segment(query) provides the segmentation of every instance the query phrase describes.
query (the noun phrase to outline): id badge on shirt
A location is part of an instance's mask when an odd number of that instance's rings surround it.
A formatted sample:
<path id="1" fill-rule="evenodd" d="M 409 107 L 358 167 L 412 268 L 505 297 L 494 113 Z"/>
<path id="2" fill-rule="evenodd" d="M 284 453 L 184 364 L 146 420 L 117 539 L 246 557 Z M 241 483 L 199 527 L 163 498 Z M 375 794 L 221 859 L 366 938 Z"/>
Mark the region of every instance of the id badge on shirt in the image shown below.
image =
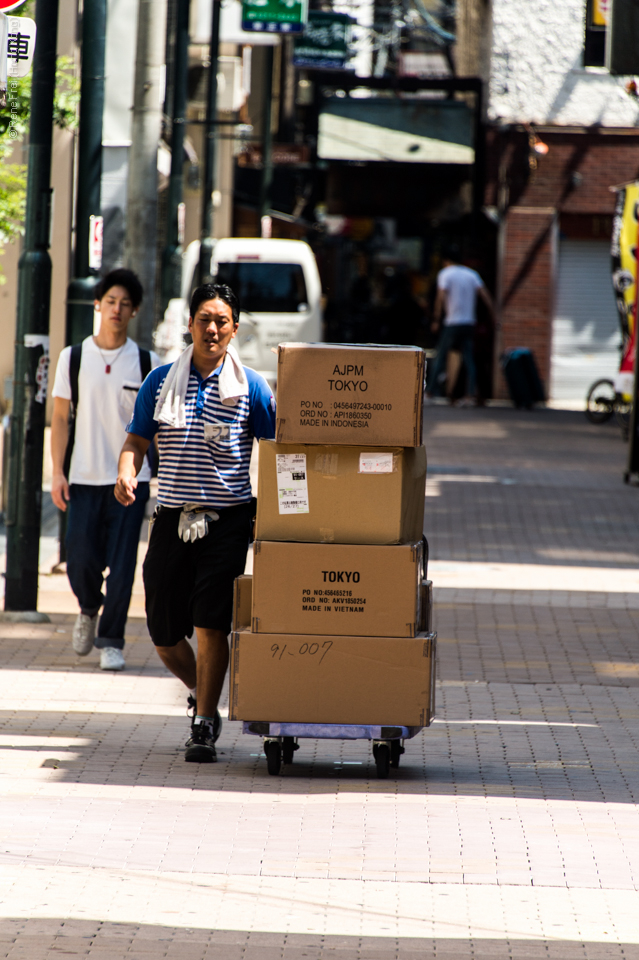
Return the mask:
<path id="1" fill-rule="evenodd" d="M 229 445 L 231 438 L 230 424 L 220 421 L 214 421 L 203 423 L 204 431 L 204 438 L 206 442 L 215 445 Z"/>

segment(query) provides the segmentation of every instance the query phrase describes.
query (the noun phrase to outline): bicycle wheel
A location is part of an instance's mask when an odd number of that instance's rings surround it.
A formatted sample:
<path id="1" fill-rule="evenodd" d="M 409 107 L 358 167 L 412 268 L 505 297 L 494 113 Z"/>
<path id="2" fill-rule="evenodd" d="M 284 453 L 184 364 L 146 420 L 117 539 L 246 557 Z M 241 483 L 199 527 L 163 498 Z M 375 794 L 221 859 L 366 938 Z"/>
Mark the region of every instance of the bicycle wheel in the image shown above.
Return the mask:
<path id="1" fill-rule="evenodd" d="M 613 381 L 606 379 L 602 379 L 595 382 L 591 387 L 587 395 L 585 415 L 589 421 L 595 424 L 599 424 L 607 422 L 614 414 L 616 396 Z"/>

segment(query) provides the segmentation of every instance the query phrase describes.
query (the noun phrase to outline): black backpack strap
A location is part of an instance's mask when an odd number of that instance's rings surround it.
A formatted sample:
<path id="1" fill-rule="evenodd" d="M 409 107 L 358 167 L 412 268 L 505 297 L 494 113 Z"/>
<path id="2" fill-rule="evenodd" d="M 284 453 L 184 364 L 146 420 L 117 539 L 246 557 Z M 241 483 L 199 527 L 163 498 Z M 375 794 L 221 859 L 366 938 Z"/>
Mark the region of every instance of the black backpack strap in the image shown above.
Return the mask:
<path id="1" fill-rule="evenodd" d="M 69 374 L 70 378 L 71 398 L 69 410 L 68 433 L 68 439 L 63 466 L 64 475 L 68 479 L 72 454 L 75 440 L 75 432 L 77 411 L 79 395 L 79 375 L 82 353 L 82 343 L 71 346 Z"/>
<path id="2" fill-rule="evenodd" d="M 151 371 L 151 356 L 150 351 L 139 347 L 139 358 L 141 377 L 142 383 Z"/>

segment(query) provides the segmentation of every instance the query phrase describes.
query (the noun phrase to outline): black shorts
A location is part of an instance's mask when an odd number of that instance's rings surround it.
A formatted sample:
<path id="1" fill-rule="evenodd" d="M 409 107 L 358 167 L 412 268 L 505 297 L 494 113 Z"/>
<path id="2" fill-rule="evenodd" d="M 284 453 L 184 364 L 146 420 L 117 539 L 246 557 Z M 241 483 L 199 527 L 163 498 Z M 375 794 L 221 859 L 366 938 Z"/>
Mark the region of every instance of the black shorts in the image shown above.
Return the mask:
<path id="1" fill-rule="evenodd" d="M 148 628 L 154 645 L 170 647 L 193 634 L 193 626 L 230 632 L 231 625 L 234 579 L 244 572 L 253 510 L 250 503 L 216 510 L 220 520 L 209 522 L 207 536 L 191 543 L 179 539 L 177 531 L 181 508 L 161 508 L 153 525 L 143 570 Z"/>

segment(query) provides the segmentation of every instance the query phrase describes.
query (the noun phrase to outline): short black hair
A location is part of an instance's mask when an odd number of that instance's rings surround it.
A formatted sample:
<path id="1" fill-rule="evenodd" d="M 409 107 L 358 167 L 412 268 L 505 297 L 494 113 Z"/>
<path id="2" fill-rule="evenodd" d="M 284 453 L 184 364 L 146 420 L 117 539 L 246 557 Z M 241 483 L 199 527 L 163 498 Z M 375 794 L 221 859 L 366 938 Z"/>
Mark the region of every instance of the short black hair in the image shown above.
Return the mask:
<path id="1" fill-rule="evenodd" d="M 442 259 L 447 260 L 456 264 L 461 264 L 461 250 L 459 244 L 451 241 L 450 243 L 446 244 L 443 250 Z"/>
<path id="2" fill-rule="evenodd" d="M 209 300 L 220 299 L 230 306 L 232 313 L 233 324 L 239 323 L 240 306 L 238 298 L 234 292 L 228 285 L 209 283 L 200 286 L 195 289 L 191 297 L 189 312 L 191 318 L 194 318 L 199 306 L 203 303 Z"/>
<path id="3" fill-rule="evenodd" d="M 94 293 L 95 300 L 101 300 L 113 286 L 121 286 L 125 288 L 128 293 L 134 308 L 139 307 L 143 297 L 143 290 L 141 282 L 134 272 L 125 268 L 120 268 L 110 271 L 97 283 Z"/>

